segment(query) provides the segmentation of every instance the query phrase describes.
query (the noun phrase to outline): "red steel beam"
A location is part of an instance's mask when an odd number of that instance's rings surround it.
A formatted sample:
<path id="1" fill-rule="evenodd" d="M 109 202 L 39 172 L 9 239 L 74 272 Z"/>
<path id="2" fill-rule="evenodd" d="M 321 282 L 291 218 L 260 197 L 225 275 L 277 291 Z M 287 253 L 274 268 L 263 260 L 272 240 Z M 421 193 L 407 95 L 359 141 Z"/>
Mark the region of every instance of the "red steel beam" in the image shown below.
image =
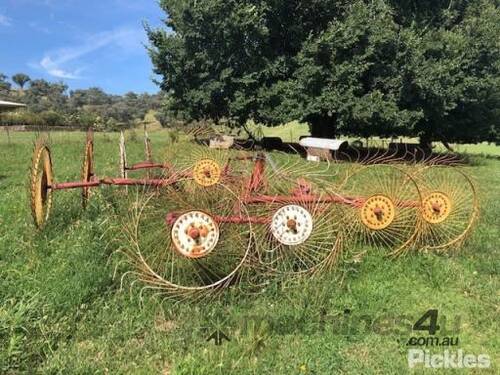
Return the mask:
<path id="1" fill-rule="evenodd" d="M 98 180 L 94 180 L 94 181 L 85 182 L 81 181 L 77 182 L 68 182 L 52 184 L 50 187 L 53 190 L 60 190 L 71 189 L 89 187 L 96 187 L 100 185 L 102 181 Z"/>
<path id="2" fill-rule="evenodd" d="M 338 203 L 347 204 L 355 206 L 361 206 L 365 199 L 361 198 L 343 197 L 342 196 L 330 195 L 319 196 L 315 195 L 300 195 L 296 196 L 278 195 L 273 196 L 271 195 L 258 195 L 256 196 L 252 196 L 245 198 L 242 200 L 244 204 L 263 203 L 299 203 Z"/>
<path id="3" fill-rule="evenodd" d="M 242 224 L 268 224 L 272 218 L 269 217 L 247 216 L 236 215 L 230 216 L 225 216 L 215 215 L 211 217 L 219 224 L 223 223 Z M 168 212 L 165 218 L 165 221 L 168 226 L 172 226 L 175 222 L 182 214 L 182 212 Z"/>
<path id="4" fill-rule="evenodd" d="M 137 163 L 131 166 L 126 168 L 126 169 L 131 171 L 145 169 L 153 169 L 157 168 L 162 169 L 169 169 L 172 167 L 171 166 L 167 164 L 155 163 L 146 161 L 144 162 Z"/>
<path id="5" fill-rule="evenodd" d="M 178 181 L 178 176 L 172 176 L 171 178 L 165 179 L 141 179 L 119 178 L 109 178 L 95 179 L 91 181 L 87 182 L 80 181 L 76 182 L 68 182 L 52 184 L 50 187 L 53 190 L 62 190 L 79 188 L 92 187 L 97 187 L 101 185 L 131 186 L 167 186 L 172 184 Z"/>

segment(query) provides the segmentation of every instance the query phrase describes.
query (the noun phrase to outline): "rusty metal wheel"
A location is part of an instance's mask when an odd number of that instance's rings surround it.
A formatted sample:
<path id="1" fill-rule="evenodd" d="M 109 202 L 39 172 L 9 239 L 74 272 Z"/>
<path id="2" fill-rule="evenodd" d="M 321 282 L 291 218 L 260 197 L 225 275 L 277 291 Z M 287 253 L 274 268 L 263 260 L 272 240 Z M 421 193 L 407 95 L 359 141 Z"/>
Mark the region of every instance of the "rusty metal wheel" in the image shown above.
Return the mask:
<path id="1" fill-rule="evenodd" d="M 418 247 L 422 250 L 429 250 L 444 251 L 448 249 L 456 249 L 461 245 L 470 233 L 478 218 L 479 212 L 479 204 L 475 186 L 472 180 L 459 167 L 441 166 L 429 166 L 418 170 L 413 174 L 422 191 L 422 201 L 420 227 L 418 239 Z"/>
<path id="2" fill-rule="evenodd" d="M 341 241 L 339 235 L 340 230 L 338 212 L 335 205 L 329 201 L 330 195 L 327 190 L 303 178 L 296 180 L 293 175 L 288 177 L 285 169 L 279 180 L 271 181 L 262 192 L 250 197 L 245 204 L 253 220 L 257 222 L 254 226 L 256 249 L 255 256 L 251 260 L 259 272 L 276 277 L 297 277 L 305 275 L 311 275 L 331 269 L 336 263 L 342 251 Z"/>
<path id="3" fill-rule="evenodd" d="M 176 297 L 205 297 L 238 282 L 241 268 L 245 266 L 248 255 L 252 247 L 252 226 L 247 218 L 244 207 L 238 204 L 238 197 L 228 186 L 218 184 L 193 194 L 178 186 L 170 186 L 163 189 L 157 194 L 139 194 L 136 202 L 133 206 L 129 219 L 125 224 L 125 232 L 128 236 L 130 246 L 126 250 L 127 258 L 132 261 L 133 271 L 137 278 L 145 284 L 145 288 L 166 295 Z"/>
<path id="4" fill-rule="evenodd" d="M 193 184 L 202 189 L 222 184 L 222 185 L 231 186 L 231 190 L 236 191 L 242 187 L 243 181 L 248 175 L 251 168 L 251 156 L 247 153 L 238 150 L 212 149 L 205 146 L 192 145 L 188 153 L 181 153 L 178 155 L 171 154 L 168 159 L 172 164 L 177 174 L 191 184 Z"/>
<path id="5" fill-rule="evenodd" d="M 93 152 L 93 134 L 92 130 L 88 130 L 87 134 L 86 143 L 85 143 L 83 160 L 81 172 L 81 178 L 82 182 L 90 182 L 94 175 Z M 82 206 L 85 210 L 89 201 L 91 192 L 89 187 L 82 187 Z"/>
<path id="6" fill-rule="evenodd" d="M 337 194 L 344 201 L 339 203 L 342 213 L 343 221 L 342 226 L 345 245 L 349 250 L 355 249 L 364 250 L 375 249 L 388 250 L 394 254 L 399 254 L 405 251 L 415 243 L 419 228 L 418 224 L 421 201 L 420 191 L 413 177 L 401 169 L 391 165 L 371 165 L 359 168 L 351 175 Z"/>
<path id="7" fill-rule="evenodd" d="M 53 173 L 50 149 L 45 138 L 39 138 L 36 142 L 33 152 L 31 169 L 30 172 L 30 201 L 32 216 L 36 227 L 40 229 L 45 225 L 49 217 L 52 204 L 52 193 L 51 186 L 53 183 Z"/>

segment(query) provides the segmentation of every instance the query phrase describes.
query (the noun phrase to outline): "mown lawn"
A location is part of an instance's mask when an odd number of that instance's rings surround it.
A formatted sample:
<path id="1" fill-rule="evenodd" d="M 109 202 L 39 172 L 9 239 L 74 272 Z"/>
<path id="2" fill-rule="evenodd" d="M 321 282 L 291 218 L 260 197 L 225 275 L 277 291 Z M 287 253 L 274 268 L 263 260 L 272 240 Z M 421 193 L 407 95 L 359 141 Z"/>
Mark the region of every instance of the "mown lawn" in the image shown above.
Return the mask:
<path id="1" fill-rule="evenodd" d="M 377 252 L 362 253 L 332 273 L 293 286 L 271 282 L 261 293 L 248 295 L 232 289 L 218 299 L 192 303 L 163 300 L 125 283 L 121 289 L 120 273 L 128 268 L 116 252 L 121 244 L 110 240 L 108 229 L 112 225 L 113 189 L 103 189 L 95 195 L 89 209 L 83 213 L 80 207 L 80 191 L 57 193 L 50 224 L 41 233 L 34 230 L 29 213 L 26 186 L 34 133 L 11 133 L 10 145 L 2 132 L 0 147 L 0 373 L 113 373 L 212 374 L 244 373 L 255 374 L 315 374 L 338 373 L 363 374 L 408 374 L 406 339 L 423 334 L 403 330 L 430 309 L 438 309 L 441 329 L 455 330 L 447 335 L 459 337 L 459 349 L 472 354 L 488 354 L 494 362 L 486 373 L 498 373 L 500 347 L 498 325 L 500 302 L 499 296 L 500 160 L 476 156 L 467 171 L 476 177 L 482 207 L 480 223 L 464 248 L 449 255 L 413 254 L 392 260 Z M 52 133 L 51 137 L 55 174 L 58 181 L 71 180 L 79 178 L 84 133 Z M 96 170 L 99 175 L 118 175 L 118 134 L 95 134 Z M 188 148 L 170 145 L 165 131 L 151 133 L 156 156 L 165 154 L 165 149 L 176 147 L 181 152 L 189 152 Z M 127 151 L 130 162 L 143 157 L 142 140 L 139 132 L 136 137 L 128 133 Z M 231 339 L 218 346 L 206 340 L 218 327 Z M 355 321 L 374 321 L 369 327 Z M 405 323 L 394 324 L 394 317 Z"/>

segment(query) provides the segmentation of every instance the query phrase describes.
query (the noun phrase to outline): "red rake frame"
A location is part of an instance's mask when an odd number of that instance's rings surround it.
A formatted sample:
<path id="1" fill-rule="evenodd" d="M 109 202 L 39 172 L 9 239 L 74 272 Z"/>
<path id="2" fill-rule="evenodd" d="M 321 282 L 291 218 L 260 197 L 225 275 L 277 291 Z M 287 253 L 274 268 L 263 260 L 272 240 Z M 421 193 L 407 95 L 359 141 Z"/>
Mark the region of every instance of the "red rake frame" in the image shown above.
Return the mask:
<path id="1" fill-rule="evenodd" d="M 264 194 L 267 183 L 265 171 L 266 163 L 266 158 L 264 154 L 258 154 L 254 161 L 253 169 L 238 200 L 235 204 L 232 215 L 222 216 L 212 212 L 212 219 L 219 224 L 226 223 L 255 225 L 255 229 L 265 225 L 268 230 L 273 219 L 272 214 L 282 207 L 290 205 L 305 207 L 316 215 L 316 220 L 321 221 L 323 216 L 328 215 L 330 210 L 336 205 L 348 206 L 353 212 L 360 212 L 373 195 L 365 196 L 351 196 L 332 191 L 316 191 L 302 178 L 295 181 L 295 187 L 290 190 L 288 194 Z M 341 247 L 344 237 L 352 235 L 346 231 L 334 239 L 328 232 L 329 239 L 322 244 L 328 248 L 321 250 L 321 255 L 317 261 L 302 261 L 303 265 L 300 271 L 290 273 L 297 274 L 314 273 L 319 270 L 333 266 L 338 256 L 342 251 Z M 410 175 L 393 166 L 385 166 L 395 169 L 404 176 L 408 183 L 413 184 L 416 193 L 413 200 L 395 200 L 394 207 L 400 210 L 413 211 L 415 219 L 421 206 L 421 198 L 415 182 Z M 396 249 L 409 246 L 417 234 L 418 226 L 411 227 L 411 232 L 404 234 L 404 238 Z M 167 228 L 172 227 L 184 212 L 172 211 L 166 214 L 165 221 Z M 263 214 L 249 214 L 251 206 L 264 205 Z M 342 220 L 329 226 L 333 231 L 342 232 Z M 378 218 L 381 208 L 375 207 L 374 213 Z M 241 204 L 245 209 L 245 214 L 241 214 Z M 321 233 L 315 237 L 321 239 Z M 289 248 L 282 251 L 294 251 Z M 311 248 L 310 243 L 305 248 Z M 339 224 L 335 229 L 334 224 Z M 302 249 L 296 253 L 305 251 Z M 329 216 L 330 220 L 334 216 Z M 321 245 L 313 245 L 317 247 Z"/>
<path id="2" fill-rule="evenodd" d="M 93 157 L 94 143 L 93 132 L 90 128 L 87 133 L 81 172 L 81 181 L 56 182 L 54 177 L 51 152 L 46 137 L 40 136 L 35 143 L 30 176 L 30 197 L 31 209 L 35 225 L 39 229 L 43 228 L 49 218 L 53 192 L 75 189 L 82 189 L 82 206 L 85 210 L 90 198 L 90 189 L 100 187 L 104 185 L 125 187 L 134 186 L 158 188 L 172 185 L 183 179 L 190 178 L 192 174 L 191 170 L 177 171 L 168 163 L 162 164 L 148 160 L 137 163 L 128 168 L 121 158 L 122 172 L 120 177 L 100 177 L 95 174 Z M 131 178 L 127 177 L 127 171 L 149 170 L 150 169 L 159 168 L 165 171 L 164 176 L 155 178 Z M 222 169 L 221 177 L 225 178 L 231 174 L 230 163 L 235 160 L 244 160 L 248 157 L 237 157 L 229 159 Z M 150 146 L 145 146 L 147 155 L 151 155 Z M 120 146 L 124 145 L 124 137 L 122 131 Z M 149 145 L 149 140 L 144 142 Z M 43 211 L 43 215 L 39 213 Z"/>
<path id="3" fill-rule="evenodd" d="M 258 193 L 267 184 L 264 171 L 266 158 L 264 154 L 259 154 L 254 160 L 255 164 L 250 177 L 247 182 L 241 197 L 239 203 L 246 205 L 272 203 L 290 204 L 309 203 L 314 203 L 320 201 L 324 203 L 332 203 L 349 205 L 355 208 L 361 208 L 369 197 L 349 197 L 334 193 L 333 192 L 325 196 L 320 197 L 312 193 L 310 187 L 304 184 L 303 178 L 297 181 L 297 188 L 292 191 L 290 195 L 269 195 Z M 265 219 L 261 217 L 244 217 L 237 214 L 233 216 L 215 216 L 218 222 L 247 223 L 249 221 L 253 223 L 266 223 Z M 420 201 L 407 201 L 401 204 L 402 207 L 418 208 L 422 205 Z M 170 226 L 180 213 L 174 212 L 167 213 L 166 221 Z M 251 158 L 238 158 L 238 160 L 247 160 Z M 237 206 L 234 211 L 238 211 Z M 409 180 L 412 177 L 408 176 Z"/>

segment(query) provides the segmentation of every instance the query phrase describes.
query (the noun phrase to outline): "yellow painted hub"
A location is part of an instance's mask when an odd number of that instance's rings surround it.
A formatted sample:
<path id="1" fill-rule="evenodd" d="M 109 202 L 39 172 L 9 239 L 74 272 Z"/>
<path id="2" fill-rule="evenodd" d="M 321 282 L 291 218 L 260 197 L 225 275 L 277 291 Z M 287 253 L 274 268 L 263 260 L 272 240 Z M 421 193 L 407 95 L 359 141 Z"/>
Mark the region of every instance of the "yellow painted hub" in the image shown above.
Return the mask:
<path id="1" fill-rule="evenodd" d="M 442 222 L 447 219 L 450 214 L 452 206 L 451 201 L 447 195 L 443 193 L 439 192 L 432 192 L 426 196 L 423 200 L 423 206 L 422 215 L 425 221 L 432 224 L 437 224 Z"/>
<path id="2" fill-rule="evenodd" d="M 196 183 L 204 187 L 208 187 L 216 184 L 220 181 L 221 175 L 221 169 L 219 165 L 215 160 L 211 159 L 203 159 L 198 161 L 195 165 L 193 169 L 193 177 Z"/>
<path id="3" fill-rule="evenodd" d="M 384 195 L 374 195 L 366 200 L 361 208 L 361 219 L 364 225 L 370 229 L 375 230 L 381 230 L 387 228 L 393 221 L 395 217 L 395 206 L 392 200 L 388 197 Z"/>

